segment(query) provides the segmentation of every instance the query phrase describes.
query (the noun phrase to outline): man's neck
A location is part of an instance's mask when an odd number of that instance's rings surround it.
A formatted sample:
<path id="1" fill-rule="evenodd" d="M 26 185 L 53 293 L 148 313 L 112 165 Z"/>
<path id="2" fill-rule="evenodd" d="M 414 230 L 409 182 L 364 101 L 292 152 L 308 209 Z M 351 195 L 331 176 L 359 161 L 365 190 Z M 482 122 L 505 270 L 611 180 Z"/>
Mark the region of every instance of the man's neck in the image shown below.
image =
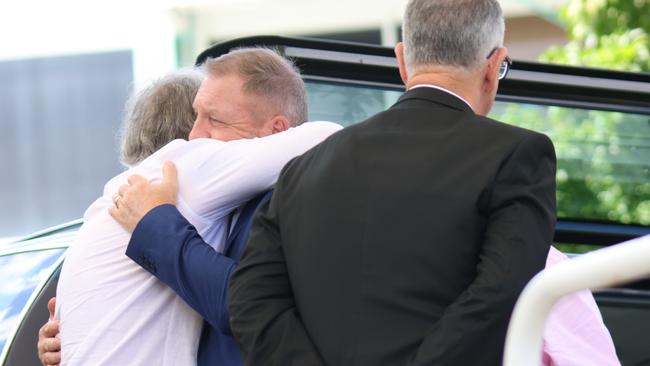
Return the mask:
<path id="1" fill-rule="evenodd" d="M 433 70 L 425 72 L 416 73 L 407 80 L 406 87 L 409 89 L 414 86 L 424 84 L 431 84 L 447 90 L 459 96 L 471 106 L 475 112 L 478 105 L 479 97 L 477 90 L 480 90 L 480 87 L 476 85 L 474 80 L 466 74 L 457 72 L 457 70 L 442 70 Z"/>

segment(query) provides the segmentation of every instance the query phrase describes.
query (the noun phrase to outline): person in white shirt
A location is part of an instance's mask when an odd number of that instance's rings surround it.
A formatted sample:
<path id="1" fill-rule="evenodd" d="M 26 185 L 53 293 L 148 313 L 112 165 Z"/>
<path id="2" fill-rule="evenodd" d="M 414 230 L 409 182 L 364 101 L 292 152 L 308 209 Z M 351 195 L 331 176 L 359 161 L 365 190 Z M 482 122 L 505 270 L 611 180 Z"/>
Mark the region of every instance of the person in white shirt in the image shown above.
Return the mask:
<path id="1" fill-rule="evenodd" d="M 193 127 L 196 116 L 192 104 L 205 75 L 198 69 L 182 69 L 163 76 L 138 92 L 134 92 L 127 102 L 125 116 L 120 129 L 120 162 L 127 168 L 137 164 L 142 160 L 173 140 L 181 138 L 186 139 Z M 39 359 L 45 365 L 58 365 L 60 361 L 60 340 L 58 336 L 59 322 L 54 318 L 55 298 L 51 298 L 48 304 L 50 312 L 50 319 L 39 331 L 39 341 L 37 345 Z"/>
<path id="2" fill-rule="evenodd" d="M 92 204 L 84 215 L 84 223 L 75 242 L 68 251 L 57 290 L 56 316 L 60 321 L 61 365 L 144 365 L 187 365 L 196 364 L 198 342 L 201 331 L 202 319 L 170 289 L 124 255 L 130 235 L 110 217 L 108 210 L 117 199 L 118 188 L 126 183 L 129 176 L 137 174 L 151 181 L 161 180 L 161 168 L 165 161 L 173 161 L 177 167 L 179 190 L 177 205 L 181 212 L 215 250 L 221 250 L 228 229 L 227 218 L 235 208 L 271 186 L 287 161 L 311 148 L 342 127 L 328 122 L 312 122 L 293 127 L 306 119 L 306 107 L 292 102 L 284 95 L 281 104 L 265 95 L 265 87 L 255 83 L 247 83 L 236 64 L 217 59 L 206 61 L 207 76 L 193 102 L 197 117 L 190 135 L 191 141 L 175 140 L 127 171 L 110 180 L 105 186 L 103 195 Z M 270 50 L 237 50 L 235 54 L 251 53 L 262 60 L 269 58 L 280 58 L 287 68 L 296 71 L 285 61 Z M 279 82 L 271 78 L 266 78 L 273 83 Z"/>
<path id="3" fill-rule="evenodd" d="M 173 140 L 187 137 L 192 128 L 195 116 L 192 103 L 204 78 L 203 73 L 197 70 L 184 70 L 166 75 L 138 93 L 134 94 L 127 103 L 127 113 L 120 132 L 121 136 L 120 160 L 127 168 L 136 165 L 154 152 Z M 92 237 L 76 240 L 82 247 L 78 249 L 72 248 L 68 253 L 68 259 L 66 263 L 66 282 L 73 283 L 74 286 L 64 284 L 57 289 L 65 291 L 60 298 L 57 317 L 61 317 L 61 308 L 63 304 L 72 305 L 88 298 L 91 303 L 102 298 L 89 291 L 96 283 L 89 282 L 83 273 L 78 273 L 86 265 L 96 263 L 92 258 L 86 262 L 83 259 L 83 254 L 92 254 L 93 245 L 101 243 L 116 244 L 109 241 L 107 237 L 102 237 L 101 231 L 109 232 L 110 225 L 95 231 Z M 73 355 L 76 344 L 81 344 L 84 338 L 92 328 L 96 319 L 101 319 L 103 315 L 90 317 L 81 321 L 78 317 L 89 313 L 73 312 L 70 316 L 65 316 L 68 329 L 66 355 Z M 92 217 L 97 216 L 89 214 L 85 218 L 87 222 L 80 231 L 86 233 L 93 232 L 88 228 L 100 222 Z M 77 291 L 71 296 L 65 293 L 66 289 Z M 87 213 L 91 212 L 92 208 L 98 206 L 100 199 L 91 206 Z M 82 262 L 75 264 L 75 257 Z M 80 331 L 75 331 L 74 327 L 81 328 Z M 70 297 L 77 297 L 72 301 Z M 90 274 L 94 274 L 91 269 Z"/>

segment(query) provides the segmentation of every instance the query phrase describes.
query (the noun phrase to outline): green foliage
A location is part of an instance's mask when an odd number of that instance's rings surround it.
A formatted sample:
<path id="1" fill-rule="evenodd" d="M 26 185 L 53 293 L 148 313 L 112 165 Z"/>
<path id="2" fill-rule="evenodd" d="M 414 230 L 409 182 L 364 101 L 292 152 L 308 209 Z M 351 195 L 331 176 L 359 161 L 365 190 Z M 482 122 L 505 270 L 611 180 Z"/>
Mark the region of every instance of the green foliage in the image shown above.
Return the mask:
<path id="1" fill-rule="evenodd" d="M 650 121 L 647 115 L 640 115 L 612 112 L 513 104 L 503 106 L 496 114 L 497 119 L 528 128 L 547 133 L 554 141 L 558 162 L 557 182 L 558 216 L 562 218 L 594 219 L 645 225 L 650 225 Z M 561 17 L 566 24 L 569 41 L 566 46 L 549 48 L 540 59 L 544 62 L 642 72 L 650 72 L 650 0 L 570 0 L 561 12 Z M 561 247 L 566 251 L 584 251 L 591 247 Z"/>
<path id="2" fill-rule="evenodd" d="M 558 161 L 557 170 L 557 187 L 558 217 L 563 218 L 603 220 L 632 224 L 650 225 L 650 173 L 648 169 L 648 154 L 650 146 L 646 146 L 650 138 L 650 127 L 647 116 L 634 114 L 540 105 L 498 102 L 493 110 L 491 117 L 504 122 L 545 133 L 553 140 Z"/>
<path id="3" fill-rule="evenodd" d="M 553 244 L 557 249 L 565 253 L 580 254 L 599 249 L 602 247 L 594 245 L 571 244 Z"/>
<path id="4" fill-rule="evenodd" d="M 542 56 L 541 61 L 572 65 L 611 68 L 629 71 L 650 71 L 650 0 L 572 0 L 561 10 L 561 17 L 566 24 L 569 43 L 562 47 L 554 47 L 550 49 Z"/>
<path id="5" fill-rule="evenodd" d="M 577 40 L 584 40 L 594 35 L 604 35 L 636 28 L 650 30 L 650 1 L 646 0 L 571 0 L 562 12 L 562 16 L 568 24 L 570 38 Z"/>

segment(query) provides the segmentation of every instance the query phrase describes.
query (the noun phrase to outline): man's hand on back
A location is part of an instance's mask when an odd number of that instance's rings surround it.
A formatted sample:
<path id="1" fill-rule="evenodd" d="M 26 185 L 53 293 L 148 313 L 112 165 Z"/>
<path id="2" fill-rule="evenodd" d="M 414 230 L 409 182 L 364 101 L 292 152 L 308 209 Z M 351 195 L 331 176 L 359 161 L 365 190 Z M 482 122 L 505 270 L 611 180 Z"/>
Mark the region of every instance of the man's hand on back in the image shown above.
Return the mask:
<path id="1" fill-rule="evenodd" d="M 38 335 L 38 341 L 37 346 L 39 359 L 44 366 L 58 366 L 61 359 L 61 340 L 57 337 L 59 332 L 59 321 L 54 319 L 54 313 L 56 301 L 56 298 L 51 298 L 48 303 L 49 317 L 49 321 L 40 328 Z"/>
<path id="2" fill-rule="evenodd" d="M 167 161 L 163 166 L 163 177 L 161 183 L 151 183 L 142 176 L 136 175 L 129 177 L 128 184 L 120 187 L 117 194 L 113 195 L 113 200 L 114 206 L 109 208 L 110 215 L 126 230 L 130 233 L 132 233 L 140 220 L 152 209 L 163 204 L 176 204 L 176 200 L 178 188 L 177 177 L 177 170 L 172 162 Z"/>

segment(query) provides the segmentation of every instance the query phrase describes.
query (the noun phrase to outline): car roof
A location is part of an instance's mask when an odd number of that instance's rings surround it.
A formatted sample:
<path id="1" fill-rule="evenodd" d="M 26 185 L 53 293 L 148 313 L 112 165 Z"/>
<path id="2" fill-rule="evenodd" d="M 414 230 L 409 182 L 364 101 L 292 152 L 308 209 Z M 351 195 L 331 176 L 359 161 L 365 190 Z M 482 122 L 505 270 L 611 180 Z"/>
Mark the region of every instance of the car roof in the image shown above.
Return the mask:
<path id="1" fill-rule="evenodd" d="M 72 241 L 76 236 L 78 229 L 82 226 L 83 219 L 78 219 L 69 222 L 51 227 L 28 235 L 0 246 L 0 256 L 10 255 L 16 253 L 46 249 L 65 248 L 69 246 Z"/>

